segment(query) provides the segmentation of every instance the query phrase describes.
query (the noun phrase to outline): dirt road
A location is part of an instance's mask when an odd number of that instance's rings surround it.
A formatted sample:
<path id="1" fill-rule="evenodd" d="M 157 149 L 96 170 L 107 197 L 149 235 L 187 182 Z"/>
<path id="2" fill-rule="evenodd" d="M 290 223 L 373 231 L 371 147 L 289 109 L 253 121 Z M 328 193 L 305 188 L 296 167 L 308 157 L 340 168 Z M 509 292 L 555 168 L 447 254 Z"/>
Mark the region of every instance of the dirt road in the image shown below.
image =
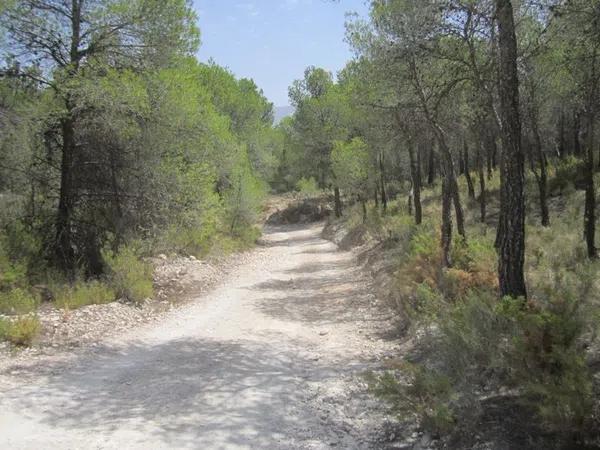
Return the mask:
<path id="1" fill-rule="evenodd" d="M 360 375 L 391 352 L 392 341 L 382 338 L 390 329 L 386 310 L 377 307 L 366 282 L 349 253 L 337 251 L 334 245 L 320 238 L 320 226 L 267 229 L 262 246 L 256 250 L 247 264 L 206 295 L 171 313 L 161 323 L 149 325 L 103 343 L 67 364 L 62 361 L 27 368 L 30 373 L 19 372 L 18 380 L 1 373 L 9 382 L 0 387 L 0 449 L 101 449 L 108 448 L 131 449 L 181 448 L 212 449 L 263 448 L 267 449 L 326 448 L 381 448 L 380 437 L 385 416 L 367 394 Z"/>

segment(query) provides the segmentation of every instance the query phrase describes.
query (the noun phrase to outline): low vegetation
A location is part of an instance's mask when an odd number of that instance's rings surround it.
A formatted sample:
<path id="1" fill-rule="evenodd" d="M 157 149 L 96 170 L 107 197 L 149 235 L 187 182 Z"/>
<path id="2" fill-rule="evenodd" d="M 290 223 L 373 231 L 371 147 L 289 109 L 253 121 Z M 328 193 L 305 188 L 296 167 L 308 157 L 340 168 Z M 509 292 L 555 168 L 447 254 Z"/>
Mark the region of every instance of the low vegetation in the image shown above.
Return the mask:
<path id="1" fill-rule="evenodd" d="M 402 326 L 415 343 L 411 352 L 390 363 L 387 371 L 370 374 L 369 379 L 373 392 L 385 400 L 403 422 L 418 416 L 421 427 L 436 436 L 468 436 L 468 430 L 476 429 L 482 415 L 492 408 L 499 410 L 494 420 L 502 422 L 502 414 L 510 414 L 526 421 L 520 425 L 532 433 L 536 426 L 552 434 L 553 445 L 560 447 L 594 438 L 592 430 L 597 429 L 597 411 L 600 386 L 594 379 L 598 372 L 593 363 L 600 355 L 596 337 L 600 322 L 599 263 L 588 258 L 575 219 L 583 206 L 583 196 L 575 188 L 576 178 L 564 179 L 560 166 L 549 182 L 554 186 L 551 211 L 556 218 L 551 228 L 538 228 L 533 217 L 528 225 L 525 273 L 530 294 L 528 299 L 505 297 L 499 300 L 494 235 L 477 221 L 476 209 L 466 215 L 468 242 L 455 238 L 450 252 L 452 267 L 443 267 L 439 244 L 440 222 L 436 220 L 440 191 L 436 186 L 423 190 L 425 222 L 417 226 L 405 203 L 391 201 L 385 214 L 371 203 L 366 226 L 360 204 L 347 209 L 342 221 L 347 233 L 364 226 L 372 242 L 384 242 L 387 250 L 380 258 L 393 258 L 392 283 L 388 296 L 403 319 Z M 498 185 L 496 175 L 490 181 L 490 186 Z M 475 444 L 463 440 L 463 445 Z"/>
<path id="2" fill-rule="evenodd" d="M 251 79 L 239 79 L 215 62 L 201 63 L 195 58 L 199 43 L 199 32 L 191 3 L 185 0 L 114 2 L 59 2 L 45 0 L 32 2 L 2 2 L 0 9 L 0 314 L 18 316 L 34 312 L 43 300 L 53 300 L 56 307 L 72 309 L 121 299 L 138 304 L 153 295 L 152 268 L 147 259 L 162 253 L 197 256 L 220 255 L 252 246 L 260 234 L 254 225 L 263 200 L 276 176 L 276 165 L 283 146 L 283 132 L 273 124 L 273 106 Z M 31 339 L 15 339 L 26 345 Z"/>
<path id="3" fill-rule="evenodd" d="M 40 323 L 36 316 L 25 316 L 14 320 L 4 319 L 0 318 L 0 339 L 5 340 L 17 346 L 30 346 L 32 343 L 38 335 L 40 330 Z"/>

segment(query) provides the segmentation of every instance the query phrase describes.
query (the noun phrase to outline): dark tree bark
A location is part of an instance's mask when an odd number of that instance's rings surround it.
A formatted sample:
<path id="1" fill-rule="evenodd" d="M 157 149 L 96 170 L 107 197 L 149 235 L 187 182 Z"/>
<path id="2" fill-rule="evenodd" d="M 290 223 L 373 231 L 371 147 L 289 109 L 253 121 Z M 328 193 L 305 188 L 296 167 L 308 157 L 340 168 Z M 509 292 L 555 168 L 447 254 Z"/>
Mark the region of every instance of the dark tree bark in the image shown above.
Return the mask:
<path id="1" fill-rule="evenodd" d="M 482 146 L 486 140 L 482 139 L 481 140 L 480 144 L 477 148 L 477 167 L 479 182 L 480 193 L 479 197 L 480 211 L 480 222 L 485 224 L 486 218 L 486 190 L 484 170 L 484 165 L 482 151 Z"/>
<path id="2" fill-rule="evenodd" d="M 73 119 L 70 117 L 65 117 L 62 122 L 62 147 L 61 170 L 61 177 L 59 193 L 59 200 L 56 221 L 56 232 L 54 252 L 57 266 L 66 274 L 71 278 L 74 274 L 75 266 L 75 256 L 73 247 L 72 230 L 72 215 L 74 204 L 74 198 L 72 178 L 73 161 L 75 148 L 75 141 Z"/>
<path id="3" fill-rule="evenodd" d="M 444 176 L 442 183 L 442 215 L 441 236 L 442 258 L 442 267 L 451 267 L 450 253 L 452 236 L 452 223 L 451 208 L 452 198 L 450 186 L 450 177 Z"/>
<path id="4" fill-rule="evenodd" d="M 468 145 L 466 139 L 464 141 L 462 158 L 463 162 L 463 166 L 465 170 L 465 175 L 467 183 L 468 191 L 468 195 L 470 199 L 475 199 L 475 192 L 473 183 L 470 172 L 469 162 L 469 158 Z"/>
<path id="5" fill-rule="evenodd" d="M 558 140 L 557 153 L 561 159 L 566 151 L 565 138 L 565 116 L 564 111 L 561 107 L 560 111 L 558 129 Z"/>
<path id="6" fill-rule="evenodd" d="M 595 188 L 594 179 L 594 131 L 595 116 L 592 110 L 589 110 L 587 119 L 586 158 L 586 166 L 585 175 L 586 181 L 585 200 L 584 223 L 584 235 L 586 243 L 588 258 L 597 258 L 598 254 L 595 244 L 596 208 Z"/>
<path id="7" fill-rule="evenodd" d="M 340 195 L 340 191 L 339 189 L 336 185 L 334 188 L 334 210 L 336 218 L 338 218 L 342 217 L 342 205 Z"/>
<path id="8" fill-rule="evenodd" d="M 418 150 L 416 152 L 413 138 L 406 132 L 408 150 L 410 163 L 411 177 L 412 182 L 411 197 L 414 204 L 414 208 L 415 224 L 422 224 L 422 209 L 420 192 L 421 194 L 421 176 L 420 172 Z"/>
<path id="9" fill-rule="evenodd" d="M 486 132 L 486 142 L 485 140 L 486 146 L 485 145 L 486 153 L 486 157 L 487 177 L 489 181 L 492 177 L 493 172 L 492 165 L 492 156 L 495 152 L 495 141 L 490 131 Z"/>
<path id="10" fill-rule="evenodd" d="M 512 5 L 511 0 L 495 0 L 498 29 L 499 69 L 498 87 L 500 102 L 500 115 L 502 127 L 501 178 L 499 230 L 497 242 L 499 258 L 498 272 L 501 296 L 523 297 L 527 296 L 524 273 L 525 231 L 524 177 L 524 161 L 522 148 L 521 127 L 519 104 L 519 84 L 517 70 L 517 46 Z"/>
<path id="11" fill-rule="evenodd" d="M 573 135 L 573 154 L 578 157 L 581 156 L 581 144 L 580 140 L 581 124 L 581 119 L 579 111 L 573 111 L 573 127 L 572 131 Z"/>
<path id="12" fill-rule="evenodd" d="M 435 178 L 435 165 L 436 161 L 435 154 L 435 148 L 433 143 L 431 143 L 430 146 L 428 155 L 428 168 L 427 183 L 430 187 L 434 182 Z"/>
<path id="13" fill-rule="evenodd" d="M 385 181 L 385 172 L 384 155 L 382 151 L 379 156 L 380 176 L 380 185 L 381 201 L 383 209 L 384 215 L 387 211 L 387 195 Z"/>
<path id="14" fill-rule="evenodd" d="M 550 225 L 549 211 L 547 197 L 547 177 L 547 169 L 543 152 L 541 138 L 538 123 L 537 114 L 535 110 L 535 98 L 532 92 L 530 103 L 529 113 L 531 125 L 531 129 L 533 136 L 533 146 L 531 154 L 532 168 L 538 186 L 540 206 L 541 222 L 542 226 L 547 227 Z M 538 167 L 540 172 L 535 168 L 536 164 Z M 534 159 L 537 164 L 533 163 Z"/>

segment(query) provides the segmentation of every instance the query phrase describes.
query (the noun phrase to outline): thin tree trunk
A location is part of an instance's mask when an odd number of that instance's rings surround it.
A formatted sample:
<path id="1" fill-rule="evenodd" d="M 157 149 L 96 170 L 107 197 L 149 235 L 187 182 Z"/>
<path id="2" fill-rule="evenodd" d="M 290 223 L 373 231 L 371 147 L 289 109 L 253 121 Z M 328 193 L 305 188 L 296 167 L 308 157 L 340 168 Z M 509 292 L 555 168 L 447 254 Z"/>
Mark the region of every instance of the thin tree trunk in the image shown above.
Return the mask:
<path id="1" fill-rule="evenodd" d="M 387 195 L 385 183 L 385 172 L 384 155 L 382 151 L 379 156 L 380 174 L 380 185 L 381 201 L 383 209 L 384 215 L 387 211 Z"/>
<path id="2" fill-rule="evenodd" d="M 473 183 L 470 172 L 469 162 L 469 158 L 468 145 L 465 138 L 463 149 L 463 164 L 465 171 L 465 175 L 467 183 L 468 189 L 468 195 L 470 199 L 475 199 L 475 192 Z"/>
<path id="3" fill-rule="evenodd" d="M 574 110 L 573 115 L 573 154 L 578 157 L 581 156 L 581 148 L 580 137 L 579 137 L 581 129 L 581 122 L 580 113 Z"/>
<path id="4" fill-rule="evenodd" d="M 492 156 L 495 152 L 495 141 L 490 131 L 486 131 L 486 155 L 487 177 L 489 181 L 492 177 Z"/>
<path id="5" fill-rule="evenodd" d="M 531 102 L 532 104 L 529 109 L 530 118 L 533 136 L 533 146 L 535 154 L 535 158 L 539 167 L 539 174 L 534 166 L 532 168 L 538 187 L 540 202 L 541 223 L 543 227 L 548 227 L 550 224 L 549 212 L 547 198 L 547 169 L 543 152 L 536 111 L 534 109 L 535 96 L 532 94 Z"/>
<path id="6" fill-rule="evenodd" d="M 407 134 L 407 144 L 409 156 L 412 184 L 411 196 L 414 203 L 415 223 L 420 225 L 422 222 L 422 209 L 420 197 L 421 185 L 421 180 L 419 164 L 420 159 L 418 155 L 415 155 L 415 146 L 412 137 Z"/>
<path id="7" fill-rule="evenodd" d="M 498 145 L 497 147 L 495 136 L 492 135 L 492 141 L 491 139 L 492 149 L 492 158 L 491 160 L 492 170 L 496 170 L 498 166 Z"/>
<path id="8" fill-rule="evenodd" d="M 479 182 L 480 192 L 479 198 L 480 208 L 480 222 L 485 224 L 486 218 L 486 191 L 484 169 L 483 159 L 482 152 L 482 145 L 484 142 L 483 138 L 477 148 L 477 166 Z"/>
<path id="9" fill-rule="evenodd" d="M 444 161 L 444 177 L 448 178 L 448 182 L 447 189 L 454 205 L 456 220 L 458 234 L 466 241 L 466 232 L 464 215 L 460 198 L 460 193 L 455 173 L 454 163 L 451 152 L 446 142 L 443 129 L 436 123 L 432 123 L 433 129 L 437 139 Z"/>
<path id="10" fill-rule="evenodd" d="M 336 185 L 334 188 L 334 210 L 336 218 L 338 218 L 342 217 L 342 205 L 340 195 L 340 191 L 339 189 Z"/>
<path id="11" fill-rule="evenodd" d="M 433 142 L 430 145 L 428 163 L 428 170 L 427 183 L 430 187 L 434 182 L 435 178 L 435 148 Z"/>
<path id="12" fill-rule="evenodd" d="M 586 179 L 585 202 L 584 229 L 584 234 L 586 242 L 588 258 L 597 258 L 598 254 L 595 244 L 595 230 L 596 220 L 595 205 L 596 201 L 595 196 L 594 173 L 594 126 L 595 118 L 593 112 L 589 111 L 588 115 L 586 149 Z"/>
<path id="13" fill-rule="evenodd" d="M 558 140 L 558 147 L 557 152 L 559 157 L 562 158 L 566 150 L 565 139 L 565 116 L 564 111 L 561 107 L 560 112 L 559 118 L 558 135 L 559 133 Z"/>
<path id="14" fill-rule="evenodd" d="M 513 9 L 511 0 L 495 0 L 497 22 L 498 20 L 499 76 L 498 83 L 500 103 L 500 112 L 502 127 L 501 177 L 500 210 L 498 242 L 499 263 L 498 268 L 500 290 L 501 296 L 523 297 L 527 296 L 524 273 L 525 231 L 524 177 L 524 164 L 521 137 L 521 128 L 519 104 L 519 84 L 517 70 L 517 46 L 514 23 Z"/>
<path id="15" fill-rule="evenodd" d="M 59 199 L 56 221 L 55 256 L 58 267 L 71 278 L 74 274 L 75 266 L 75 260 L 72 241 L 72 215 L 74 196 L 72 190 L 72 171 L 75 143 L 73 121 L 71 117 L 66 117 L 62 123 L 62 146 L 61 173 Z"/>
<path id="16" fill-rule="evenodd" d="M 367 211 L 366 200 L 362 198 L 360 200 L 362 206 L 363 220 L 363 224 L 366 224 L 367 220 Z"/>
<path id="17" fill-rule="evenodd" d="M 452 237 L 452 226 L 451 205 L 452 201 L 449 177 L 445 176 L 444 175 L 442 183 L 442 215 L 441 236 L 442 258 L 442 267 L 451 267 L 450 253 Z"/>

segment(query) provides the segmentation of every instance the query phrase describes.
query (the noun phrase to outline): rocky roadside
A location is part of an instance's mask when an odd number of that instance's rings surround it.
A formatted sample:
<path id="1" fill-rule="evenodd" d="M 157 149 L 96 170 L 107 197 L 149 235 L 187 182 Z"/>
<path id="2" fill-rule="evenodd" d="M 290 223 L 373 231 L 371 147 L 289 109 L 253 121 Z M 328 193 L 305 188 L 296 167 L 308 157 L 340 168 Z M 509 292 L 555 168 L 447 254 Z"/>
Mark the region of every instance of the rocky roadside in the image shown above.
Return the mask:
<path id="1" fill-rule="evenodd" d="M 30 348 L 17 348 L 5 342 L 0 342 L 0 374 L 18 376 L 22 368 L 36 365 L 48 358 L 61 358 L 68 359 L 78 354 L 77 350 L 92 350 L 108 337 L 115 336 L 148 323 L 159 321 L 165 313 L 184 304 L 214 287 L 233 270 L 247 262 L 250 257 L 250 252 L 232 254 L 227 257 L 201 261 L 192 256 L 188 257 L 168 257 L 164 255 L 150 259 L 154 266 L 154 277 L 155 297 L 140 304 L 118 301 L 106 304 L 91 305 L 68 311 L 54 307 L 51 303 L 43 304 L 37 313 L 41 326 L 41 334 Z"/>

